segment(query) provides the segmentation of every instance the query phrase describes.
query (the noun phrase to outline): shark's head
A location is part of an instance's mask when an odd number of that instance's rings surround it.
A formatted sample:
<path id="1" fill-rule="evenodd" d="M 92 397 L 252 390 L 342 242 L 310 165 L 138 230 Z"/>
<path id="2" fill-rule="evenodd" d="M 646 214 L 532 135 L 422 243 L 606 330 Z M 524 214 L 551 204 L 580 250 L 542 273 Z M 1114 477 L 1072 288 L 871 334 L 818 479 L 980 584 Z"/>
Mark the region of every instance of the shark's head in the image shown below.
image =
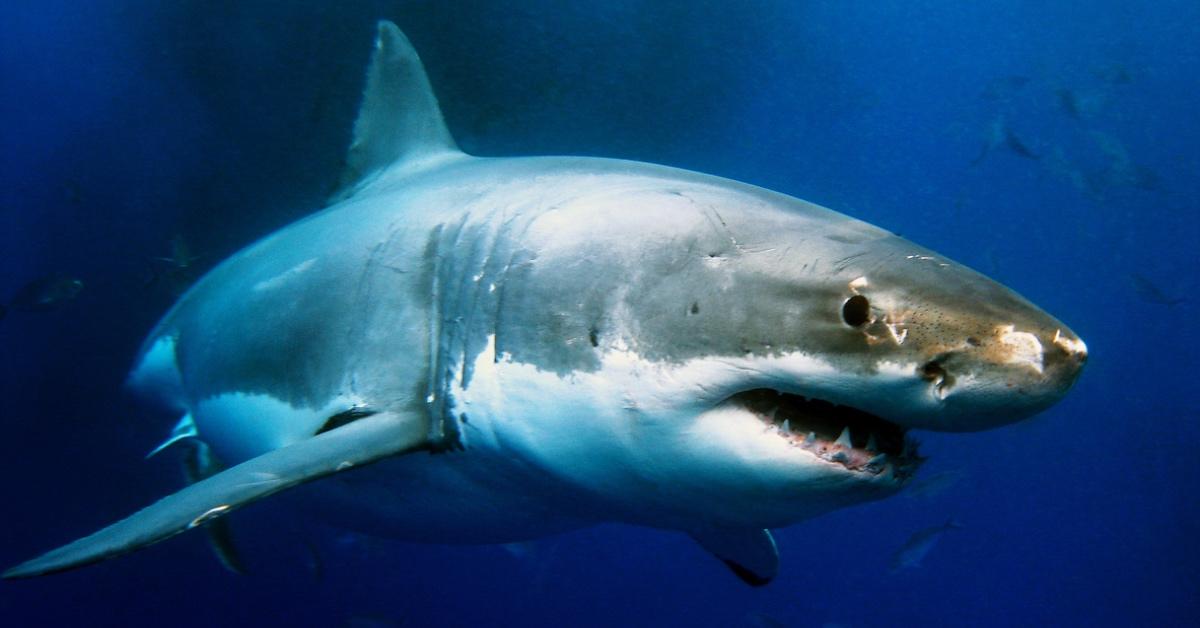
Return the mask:
<path id="1" fill-rule="evenodd" d="M 517 412 L 534 426 L 508 442 L 556 472 L 604 494 L 641 497 L 629 508 L 647 513 L 646 500 L 662 505 L 683 520 L 697 517 L 726 524 L 782 525 L 841 506 L 892 494 L 914 473 L 921 459 L 907 430 L 976 431 L 1014 422 L 1040 412 L 1060 399 L 1073 384 L 1086 358 L 1085 344 L 1064 325 L 1002 285 L 886 231 L 796 199 L 717 179 L 633 177 L 623 181 L 576 179 L 558 207 L 538 217 L 524 233 L 522 261 L 509 268 L 502 284 L 502 309 L 488 362 L 497 365 L 494 391 L 508 413 Z"/>

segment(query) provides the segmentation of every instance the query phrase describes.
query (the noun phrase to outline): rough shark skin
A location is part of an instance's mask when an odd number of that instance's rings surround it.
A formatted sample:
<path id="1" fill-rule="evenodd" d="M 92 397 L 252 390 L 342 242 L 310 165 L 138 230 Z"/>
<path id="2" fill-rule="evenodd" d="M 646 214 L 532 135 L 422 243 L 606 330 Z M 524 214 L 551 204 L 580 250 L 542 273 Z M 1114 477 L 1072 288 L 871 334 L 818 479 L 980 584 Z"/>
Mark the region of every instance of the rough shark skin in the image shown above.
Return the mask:
<path id="1" fill-rule="evenodd" d="M 415 53 L 396 26 L 382 22 L 342 194 L 331 207 L 266 237 L 219 265 L 185 294 L 150 335 L 130 381 L 183 415 L 172 441 L 199 440 L 228 468 L 108 528 L 8 571 L 5 577 L 25 577 L 62 570 L 123 553 L 215 519 L 248 502 L 314 479 L 304 492 L 345 526 L 406 539 L 448 543 L 513 542 L 609 520 L 688 532 L 750 584 L 764 584 L 778 571 L 770 529 L 898 492 L 920 461 L 905 430 L 974 431 L 1010 423 L 1042 411 L 1065 395 L 1085 363 L 1086 347 L 1067 327 L 1010 290 L 962 266 L 869 224 L 797 199 L 722 178 L 637 162 L 571 157 L 489 159 L 466 156 L 454 147 Z"/>

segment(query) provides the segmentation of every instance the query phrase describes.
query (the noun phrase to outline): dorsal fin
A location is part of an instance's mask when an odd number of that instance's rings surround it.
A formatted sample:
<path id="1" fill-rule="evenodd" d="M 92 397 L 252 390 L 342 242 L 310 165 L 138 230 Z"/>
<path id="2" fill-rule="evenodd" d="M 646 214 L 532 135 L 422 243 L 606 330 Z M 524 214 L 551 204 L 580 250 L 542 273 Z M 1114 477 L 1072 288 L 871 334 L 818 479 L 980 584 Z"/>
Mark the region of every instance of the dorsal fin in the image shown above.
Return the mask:
<path id="1" fill-rule="evenodd" d="M 377 173 L 394 166 L 414 166 L 443 157 L 462 154 L 447 129 L 436 99 L 417 53 L 405 35 L 391 21 L 379 21 L 375 48 L 368 71 L 363 100 L 354 128 L 354 136 L 347 155 L 346 164 L 335 199 L 346 198 L 365 180 Z"/>

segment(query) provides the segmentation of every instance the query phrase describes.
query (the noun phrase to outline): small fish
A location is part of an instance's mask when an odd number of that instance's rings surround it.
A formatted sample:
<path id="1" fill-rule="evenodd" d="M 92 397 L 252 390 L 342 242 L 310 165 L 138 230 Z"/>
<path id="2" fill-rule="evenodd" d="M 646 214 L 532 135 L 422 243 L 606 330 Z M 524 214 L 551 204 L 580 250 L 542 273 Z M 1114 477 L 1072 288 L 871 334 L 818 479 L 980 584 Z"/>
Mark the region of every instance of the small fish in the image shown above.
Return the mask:
<path id="1" fill-rule="evenodd" d="M 1005 132 L 1005 146 L 1011 151 L 1019 156 L 1031 159 L 1038 159 L 1039 155 L 1033 152 L 1011 129 L 1006 127 Z"/>
<path id="2" fill-rule="evenodd" d="M 81 280 L 59 273 L 55 273 L 29 282 L 20 289 L 11 300 L 7 306 L 7 310 L 34 311 L 44 311 L 54 309 L 76 298 L 84 286 Z"/>
<path id="3" fill-rule="evenodd" d="M 1172 307 L 1186 301 L 1186 298 L 1169 295 L 1166 293 L 1148 278 L 1140 274 L 1134 272 L 1129 274 L 1130 279 L 1136 292 L 1142 300 L 1147 302 Z"/>
<path id="4" fill-rule="evenodd" d="M 1082 90 L 1066 87 L 1058 87 L 1054 92 L 1060 109 L 1071 118 L 1077 120 L 1082 120 L 1100 113 L 1105 108 L 1108 98 L 1106 91 L 1093 89 L 1089 90 Z"/>
<path id="5" fill-rule="evenodd" d="M 1145 190 L 1153 190 L 1157 188 L 1159 179 L 1158 175 L 1154 171 L 1135 162 L 1125 145 L 1116 137 L 1100 131 L 1093 131 L 1089 134 L 1095 142 L 1101 154 L 1108 159 L 1108 165 L 1105 171 L 1096 175 L 1101 178 L 1100 183 L 1105 187 L 1132 187 Z"/>
<path id="6" fill-rule="evenodd" d="M 197 277 L 197 269 L 194 264 L 201 256 L 193 254 L 189 245 L 181 235 L 177 234 L 170 240 L 170 256 L 152 258 L 154 263 L 150 276 L 146 282 L 147 286 L 155 284 L 161 285 L 170 293 L 177 296 L 186 291 Z"/>
<path id="7" fill-rule="evenodd" d="M 172 237 L 170 244 L 171 248 L 171 253 L 169 257 L 158 257 L 157 260 L 168 264 L 173 268 L 180 269 L 186 269 L 190 267 L 192 263 L 200 258 L 201 256 L 193 255 L 188 244 L 182 235 L 177 234 Z"/>
<path id="8" fill-rule="evenodd" d="M 1000 148 L 1006 148 L 1013 153 L 1019 156 L 1030 159 L 1037 159 L 1041 157 L 1032 151 L 1027 144 L 1023 142 L 1007 124 L 1003 117 L 998 117 L 991 123 L 985 143 L 978 156 L 970 164 L 975 165 L 980 163 L 990 154 Z"/>
<path id="9" fill-rule="evenodd" d="M 950 519 L 943 525 L 926 528 L 913 533 L 905 544 L 891 556 L 890 572 L 894 573 L 909 568 L 919 568 L 923 559 L 937 543 L 946 531 L 964 527 L 954 519 Z"/>
<path id="10" fill-rule="evenodd" d="M 1077 97 L 1073 91 L 1067 88 L 1060 88 L 1055 91 L 1060 106 L 1065 113 L 1070 117 L 1077 120 L 1081 118 L 1081 114 L 1079 102 Z"/>

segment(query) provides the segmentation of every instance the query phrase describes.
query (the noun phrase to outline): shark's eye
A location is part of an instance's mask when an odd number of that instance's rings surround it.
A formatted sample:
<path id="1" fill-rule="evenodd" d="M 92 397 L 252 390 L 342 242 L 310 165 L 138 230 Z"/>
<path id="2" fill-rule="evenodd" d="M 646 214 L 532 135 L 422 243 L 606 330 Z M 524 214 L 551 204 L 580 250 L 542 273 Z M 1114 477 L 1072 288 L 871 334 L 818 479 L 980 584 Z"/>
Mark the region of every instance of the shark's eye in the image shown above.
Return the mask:
<path id="1" fill-rule="evenodd" d="M 844 304 L 842 310 L 842 317 L 846 324 L 854 327 L 858 327 L 868 322 L 870 315 L 870 307 L 868 299 L 861 295 L 856 295 L 849 298 Z"/>

